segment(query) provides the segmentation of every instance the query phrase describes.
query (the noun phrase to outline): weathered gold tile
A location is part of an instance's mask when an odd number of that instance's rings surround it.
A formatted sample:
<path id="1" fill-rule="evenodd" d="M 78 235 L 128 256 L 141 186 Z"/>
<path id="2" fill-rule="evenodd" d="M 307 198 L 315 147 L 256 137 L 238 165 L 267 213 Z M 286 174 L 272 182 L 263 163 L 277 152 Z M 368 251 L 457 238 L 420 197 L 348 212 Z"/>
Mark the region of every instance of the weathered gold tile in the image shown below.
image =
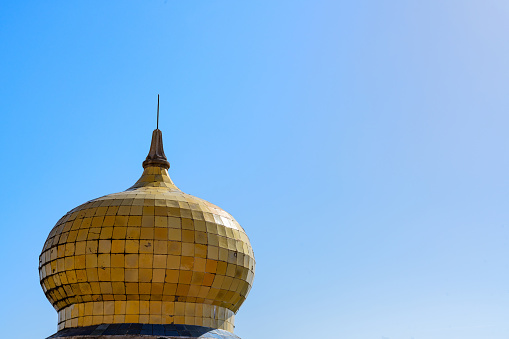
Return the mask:
<path id="1" fill-rule="evenodd" d="M 123 266 L 127 269 L 128 268 L 138 268 L 139 266 L 139 254 L 126 254 L 125 257 L 125 266 Z"/>
<path id="2" fill-rule="evenodd" d="M 128 301 L 133 300 L 139 300 L 140 298 L 139 293 L 140 295 L 139 287 L 139 283 L 137 282 L 128 282 L 127 278 L 126 280 L 125 285 L 126 295 L 127 293 L 127 299 Z"/>
<path id="3" fill-rule="evenodd" d="M 73 270 L 74 268 L 74 257 L 65 257 L 65 262 L 64 267 L 65 265 L 65 270 Z"/>
<path id="4" fill-rule="evenodd" d="M 182 256 L 195 256 L 195 245 L 192 243 L 182 243 Z"/>
<path id="5" fill-rule="evenodd" d="M 154 249 L 153 242 L 155 241 L 151 240 L 140 240 L 140 244 L 139 251 L 141 253 L 149 254 L 147 253 L 153 253 Z"/>
<path id="6" fill-rule="evenodd" d="M 98 253 L 98 241 L 96 240 L 87 240 L 86 242 L 85 253 L 88 254 L 94 254 Z"/>
<path id="7" fill-rule="evenodd" d="M 126 268 L 125 271 L 125 281 L 128 282 L 138 282 L 138 269 L 130 269 Z M 129 291 L 128 293 L 130 293 Z M 126 286 L 127 288 L 127 285 Z"/>
<path id="8" fill-rule="evenodd" d="M 139 262 L 140 268 L 152 268 L 153 266 L 154 255 L 152 254 L 140 254 L 139 257 Z"/>
<path id="9" fill-rule="evenodd" d="M 78 256 L 74 256 L 74 264 L 76 268 L 85 268 L 86 266 L 86 256 L 84 255 L 76 255 Z M 50 265 L 49 268 L 51 268 Z M 46 267 L 48 267 L 47 265 Z"/>
<path id="10" fill-rule="evenodd" d="M 115 301 L 114 304 L 114 313 L 117 314 L 126 314 L 126 301 Z"/>
<path id="11" fill-rule="evenodd" d="M 125 240 L 126 238 L 127 227 L 125 226 L 114 226 L 113 229 L 113 236 L 112 234 L 113 239 Z"/>
<path id="12" fill-rule="evenodd" d="M 168 241 L 168 254 L 173 255 L 181 255 L 182 251 L 182 243 L 177 241 Z"/>
<path id="13" fill-rule="evenodd" d="M 127 225 L 131 227 L 137 227 L 137 228 L 141 226 L 142 224 L 142 217 L 138 215 L 135 216 L 131 215 L 128 219 L 128 223 Z"/>
<path id="14" fill-rule="evenodd" d="M 125 255 L 123 254 L 118 253 L 116 254 L 111 254 L 110 261 L 111 259 L 111 267 L 118 268 L 124 268 L 125 266 Z"/>
<path id="15" fill-rule="evenodd" d="M 113 234 L 113 227 L 103 227 L 105 226 L 101 227 L 101 230 L 99 239 L 111 239 Z"/>
<path id="16" fill-rule="evenodd" d="M 165 226 L 164 228 L 160 227 L 156 227 L 155 229 L 154 227 L 154 239 L 156 240 L 163 241 L 168 240 L 168 235 L 169 233 L 167 228 Z"/>
<path id="17" fill-rule="evenodd" d="M 140 235 L 141 231 L 139 226 L 130 226 L 128 227 L 127 228 L 127 233 L 126 235 L 127 239 L 140 239 Z"/>
<path id="18" fill-rule="evenodd" d="M 207 251 L 207 258 L 210 259 L 215 260 L 219 260 L 219 248 L 215 246 L 210 246 L 209 244 Z"/>
<path id="19" fill-rule="evenodd" d="M 150 240 L 154 239 L 154 229 L 152 228 L 141 228 L 140 231 L 140 239 L 146 240 Z M 165 238 L 164 240 L 166 240 Z"/>
<path id="20" fill-rule="evenodd" d="M 192 230 L 182 230 L 182 240 L 183 242 L 194 243 L 194 231 Z"/>
<path id="21" fill-rule="evenodd" d="M 88 229 L 80 229 L 79 231 L 78 229 L 78 234 L 76 240 L 79 241 L 85 241 L 87 239 L 88 233 Z"/>
<path id="22" fill-rule="evenodd" d="M 182 271 L 182 269 L 179 273 L 179 277 L 178 280 L 179 284 L 189 284 L 191 283 L 192 275 L 193 272 L 191 271 Z M 184 293 L 183 295 L 185 295 Z"/>
<path id="23" fill-rule="evenodd" d="M 111 254 L 107 253 L 109 254 L 99 254 L 97 257 L 97 263 L 98 267 L 111 267 Z"/>
<path id="24" fill-rule="evenodd" d="M 204 274 L 203 285 L 205 287 L 211 287 L 213 282 L 215 278 L 215 274 L 207 273 Z M 207 296 L 202 296 L 205 297 Z M 207 290 L 208 292 L 208 289 Z"/>
<path id="25" fill-rule="evenodd" d="M 112 281 L 111 274 L 111 268 L 107 267 L 100 267 L 98 270 L 98 277 L 99 281 Z"/>
<path id="26" fill-rule="evenodd" d="M 160 283 L 164 282 L 166 273 L 166 270 L 164 269 L 153 269 L 152 275 L 152 279 L 151 281 L 155 283 Z"/>
<path id="27" fill-rule="evenodd" d="M 140 322 L 140 318 L 139 314 L 129 314 L 125 315 L 125 322 L 128 323 L 138 323 Z"/>
<path id="28" fill-rule="evenodd" d="M 195 256 L 202 258 L 206 258 L 207 256 L 207 246 L 205 245 L 199 244 L 195 244 L 194 246 L 194 250 Z"/>
<path id="29" fill-rule="evenodd" d="M 179 229 L 169 229 L 168 232 L 168 240 L 177 241 L 181 241 L 182 239 L 182 231 Z"/>
<path id="30" fill-rule="evenodd" d="M 143 280 L 145 281 L 139 283 L 139 299 L 142 300 L 150 300 L 151 288 L 152 284 L 146 280 L 148 280 L 148 279 L 144 277 Z"/>
<path id="31" fill-rule="evenodd" d="M 151 215 L 147 215 L 144 213 L 143 212 L 142 221 L 142 227 L 154 227 L 155 217 L 156 216 Z M 144 209 L 146 208 L 150 208 L 148 207 L 144 207 Z"/>
<path id="32" fill-rule="evenodd" d="M 124 215 L 117 215 L 115 218 L 113 227 L 114 226 L 117 227 L 126 227 L 127 225 L 128 217 Z"/>
<path id="33" fill-rule="evenodd" d="M 167 240 L 161 241 L 163 240 L 155 240 L 154 243 L 154 254 L 162 255 L 168 253 L 168 244 Z"/>
<path id="34" fill-rule="evenodd" d="M 124 269 L 114 272 L 122 277 L 118 280 L 116 282 L 114 278 L 113 280 L 114 270 L 116 269 L 112 269 L 112 287 L 113 293 L 115 296 L 119 296 L 120 298 L 114 300 L 125 300 L 125 296 L 126 292 L 124 281 Z"/>
<path id="35" fill-rule="evenodd" d="M 155 269 L 154 273 L 154 277 L 151 284 L 150 285 L 150 300 L 162 300 L 163 296 L 164 281 L 165 277 L 163 273 L 162 282 L 157 282 L 155 281 L 156 271 L 159 271 Z"/>
<path id="36" fill-rule="evenodd" d="M 199 272 L 203 272 L 205 271 L 206 263 L 206 259 L 197 257 L 194 258 L 194 263 L 193 270 Z"/>
<path id="37" fill-rule="evenodd" d="M 195 258 L 191 256 L 182 256 L 180 262 L 180 268 L 183 270 L 192 270 L 194 265 L 194 262 Z"/>
<path id="38" fill-rule="evenodd" d="M 112 247 L 111 249 L 112 244 L 111 240 L 99 240 L 98 247 L 98 253 L 111 253 Z"/>
<path id="39" fill-rule="evenodd" d="M 93 283 L 91 282 L 96 282 L 99 280 L 98 276 L 98 272 L 97 268 L 87 268 L 86 271 L 86 278 L 90 285 Z M 86 293 L 89 294 L 91 293 Z"/>
<path id="40" fill-rule="evenodd" d="M 165 282 L 169 284 L 165 284 L 163 293 L 167 294 L 167 291 L 171 289 L 175 289 L 176 291 L 176 282 L 177 284 L 179 280 L 179 276 L 181 272 L 181 271 L 177 269 L 167 269 L 166 271 Z M 175 286 L 170 285 L 175 283 Z M 176 292 L 172 292 L 171 294 L 175 293 Z"/>
<path id="41" fill-rule="evenodd" d="M 142 282 L 148 282 L 152 281 L 153 271 L 152 269 L 139 268 L 139 281 Z"/>
<path id="42" fill-rule="evenodd" d="M 127 239 L 126 241 L 125 252 L 128 253 L 139 253 L 140 241 L 138 240 L 133 240 Z"/>
<path id="43" fill-rule="evenodd" d="M 166 215 L 166 211 L 164 211 L 164 214 L 155 216 L 155 221 L 154 226 L 157 227 L 162 227 L 167 228 L 168 220 L 167 221 L 168 217 Z M 164 207 L 163 210 L 165 210 Z"/>

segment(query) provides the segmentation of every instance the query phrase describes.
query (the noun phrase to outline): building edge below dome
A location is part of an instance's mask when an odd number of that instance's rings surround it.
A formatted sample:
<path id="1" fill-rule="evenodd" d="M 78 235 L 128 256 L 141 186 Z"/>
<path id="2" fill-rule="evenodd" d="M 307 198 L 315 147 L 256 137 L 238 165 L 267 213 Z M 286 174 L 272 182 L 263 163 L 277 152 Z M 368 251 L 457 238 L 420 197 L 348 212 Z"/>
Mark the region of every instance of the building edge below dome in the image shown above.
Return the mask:
<path id="1" fill-rule="evenodd" d="M 224 330 L 194 325 L 185 325 L 173 324 L 157 325 L 133 323 L 127 323 L 125 324 L 105 324 L 81 327 L 69 328 L 63 329 L 45 339 L 63 338 L 72 339 L 153 339 L 194 338 L 235 339 L 241 339 L 233 333 Z"/>
<path id="2" fill-rule="evenodd" d="M 143 335 L 108 335 L 102 336 L 104 335 L 94 336 L 83 336 L 79 335 L 81 336 L 76 336 L 64 337 L 67 339 L 181 339 L 185 338 L 186 339 L 201 339 L 204 337 L 185 337 L 165 336 Z"/>

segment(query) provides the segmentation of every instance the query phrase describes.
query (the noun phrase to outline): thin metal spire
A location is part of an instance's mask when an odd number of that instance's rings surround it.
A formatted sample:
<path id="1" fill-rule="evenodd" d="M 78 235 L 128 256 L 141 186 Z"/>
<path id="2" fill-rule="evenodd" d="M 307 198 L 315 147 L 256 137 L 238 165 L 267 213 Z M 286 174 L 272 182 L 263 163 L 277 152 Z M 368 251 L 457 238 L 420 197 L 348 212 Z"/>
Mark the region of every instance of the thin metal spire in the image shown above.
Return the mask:
<path id="1" fill-rule="evenodd" d="M 156 129 L 158 129 L 159 119 L 159 95 L 158 93 L 158 97 L 157 112 L 157 125 Z"/>

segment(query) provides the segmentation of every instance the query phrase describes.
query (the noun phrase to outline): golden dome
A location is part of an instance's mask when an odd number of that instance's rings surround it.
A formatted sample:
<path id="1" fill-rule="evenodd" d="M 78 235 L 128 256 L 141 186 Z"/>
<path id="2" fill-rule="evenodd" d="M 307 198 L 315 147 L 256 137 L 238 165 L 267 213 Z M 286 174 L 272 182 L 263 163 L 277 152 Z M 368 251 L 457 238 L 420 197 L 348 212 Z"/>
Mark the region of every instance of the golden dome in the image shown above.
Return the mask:
<path id="1" fill-rule="evenodd" d="M 245 231 L 231 215 L 213 204 L 183 192 L 174 185 L 168 174 L 169 165 L 163 152 L 161 131 L 157 129 L 153 132 L 150 152 L 143 164 L 144 170 L 140 179 L 130 188 L 123 192 L 107 195 L 87 202 L 71 210 L 58 221 L 47 238 L 39 260 L 40 283 L 47 297 L 58 312 L 58 329 L 104 324 L 128 323 L 197 325 L 233 331 L 234 316 L 249 292 L 254 278 L 255 263 L 253 251 Z"/>

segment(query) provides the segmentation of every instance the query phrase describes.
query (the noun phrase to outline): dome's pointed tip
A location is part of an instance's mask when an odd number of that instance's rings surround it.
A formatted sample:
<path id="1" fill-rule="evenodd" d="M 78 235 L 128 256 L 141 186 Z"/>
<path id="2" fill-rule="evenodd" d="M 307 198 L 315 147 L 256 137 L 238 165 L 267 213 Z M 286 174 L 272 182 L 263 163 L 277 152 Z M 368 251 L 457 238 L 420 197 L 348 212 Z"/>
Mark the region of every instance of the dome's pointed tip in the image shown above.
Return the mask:
<path id="1" fill-rule="evenodd" d="M 155 167 L 162 167 L 169 170 L 170 165 L 165 155 L 163 147 L 162 132 L 157 127 L 152 134 L 152 139 L 150 148 L 149 153 L 146 159 L 143 163 L 143 168 L 150 167 L 150 166 Z"/>

